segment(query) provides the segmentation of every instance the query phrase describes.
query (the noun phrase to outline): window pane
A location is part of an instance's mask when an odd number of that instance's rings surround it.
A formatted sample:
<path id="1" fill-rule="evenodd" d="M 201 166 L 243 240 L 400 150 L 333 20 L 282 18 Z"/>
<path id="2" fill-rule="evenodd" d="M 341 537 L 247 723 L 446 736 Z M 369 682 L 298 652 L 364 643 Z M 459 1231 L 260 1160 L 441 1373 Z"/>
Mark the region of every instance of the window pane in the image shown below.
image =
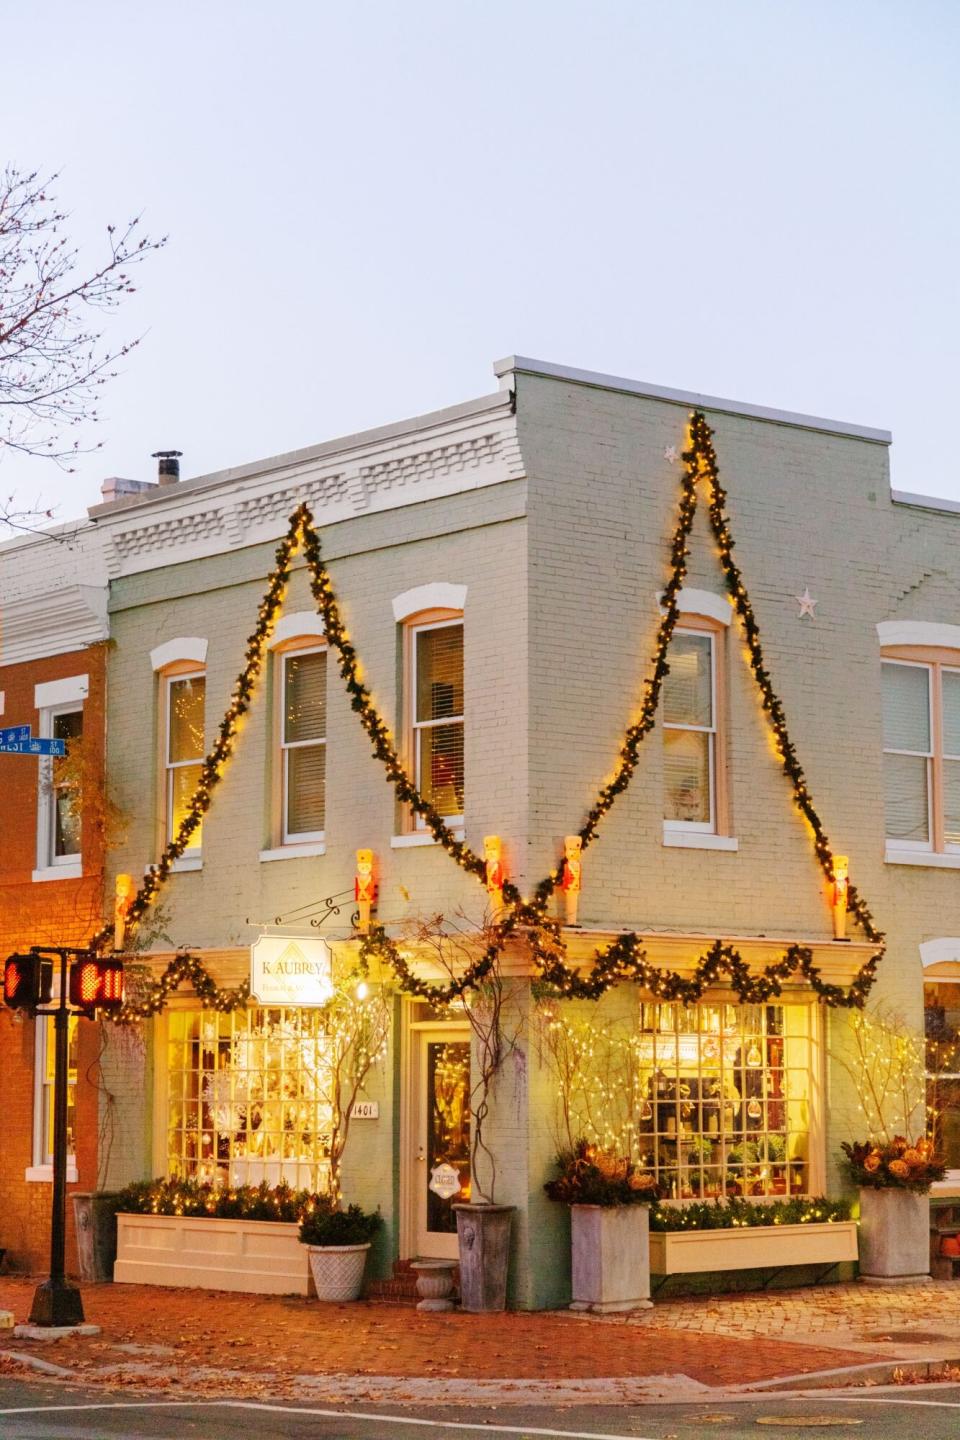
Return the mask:
<path id="1" fill-rule="evenodd" d="M 663 692 L 664 722 L 702 726 L 712 726 L 712 640 L 710 636 L 675 633 L 666 657 L 671 671 L 665 678 Z"/>
<path id="2" fill-rule="evenodd" d="M 326 734 L 326 651 L 317 653 L 286 656 L 284 668 L 284 739 L 285 743 L 323 739 Z"/>
<path id="3" fill-rule="evenodd" d="M 960 760 L 944 760 L 943 768 L 944 841 L 947 845 L 960 845 Z"/>
<path id="4" fill-rule="evenodd" d="M 287 777 L 287 806 L 286 829 L 288 835 L 323 831 L 325 823 L 325 774 L 326 744 L 314 744 L 286 751 Z"/>
<path id="5" fill-rule="evenodd" d="M 419 786 L 425 798 L 431 802 L 442 816 L 456 816 L 464 814 L 463 723 L 425 729 L 419 732 L 420 749 Z"/>
<path id="6" fill-rule="evenodd" d="M 202 766 L 196 765 L 184 765 L 170 771 L 171 794 L 170 799 L 170 839 L 174 838 L 182 821 L 188 812 L 190 801 L 198 785 Z M 194 830 L 188 841 L 188 849 L 198 849 L 201 844 L 202 825 Z"/>
<path id="7" fill-rule="evenodd" d="M 81 851 L 81 820 L 79 802 L 79 792 L 72 787 L 63 786 L 56 791 L 54 799 L 54 856 L 59 857 L 79 855 Z"/>
<path id="8" fill-rule="evenodd" d="M 942 676 L 943 718 L 943 749 L 945 754 L 960 757 L 960 673 L 944 670 Z"/>
<path id="9" fill-rule="evenodd" d="M 960 1074 L 960 984 L 945 982 L 927 983 L 924 988 L 928 1115 L 932 1135 L 938 1148 L 942 1150 L 949 1169 L 960 1170 L 960 1080 L 945 1077 Z"/>
<path id="10" fill-rule="evenodd" d="M 417 677 L 416 722 L 422 722 L 463 716 L 463 625 L 453 625 L 437 629 L 416 632 L 416 671 Z"/>
<path id="11" fill-rule="evenodd" d="M 664 735 L 665 819 L 709 823 L 711 819 L 709 764 L 709 749 L 713 736 L 703 732 L 666 729 Z"/>
<path id="12" fill-rule="evenodd" d="M 205 677 L 190 677 L 171 681 L 169 689 L 169 760 L 173 762 L 202 758 L 204 751 L 204 717 Z"/>
<path id="13" fill-rule="evenodd" d="M 54 716 L 52 733 L 54 738 L 70 741 L 82 737 L 83 729 L 83 721 L 82 710 Z"/>
<path id="14" fill-rule="evenodd" d="M 930 753 L 929 671 L 926 667 L 884 663 L 882 667 L 882 695 L 884 746 L 888 749 Z"/>
<path id="15" fill-rule="evenodd" d="M 924 757 L 910 755 L 886 754 L 884 760 L 886 835 L 892 839 L 929 841 L 928 792 L 928 762 Z"/>
<path id="16" fill-rule="evenodd" d="M 52 727 L 53 738 L 66 740 L 66 753 L 63 758 L 55 757 L 52 762 L 53 842 L 53 854 L 55 858 L 81 854 L 81 748 L 73 743 L 82 740 L 83 719 L 81 710 L 54 716 Z"/>

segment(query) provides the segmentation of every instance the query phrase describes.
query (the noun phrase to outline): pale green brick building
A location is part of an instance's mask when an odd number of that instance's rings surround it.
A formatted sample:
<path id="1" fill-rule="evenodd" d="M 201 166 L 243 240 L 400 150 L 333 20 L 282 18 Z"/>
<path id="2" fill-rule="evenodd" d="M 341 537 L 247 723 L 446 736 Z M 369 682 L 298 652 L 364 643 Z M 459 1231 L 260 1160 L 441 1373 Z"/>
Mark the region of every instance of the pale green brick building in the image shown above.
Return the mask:
<path id="1" fill-rule="evenodd" d="M 501 390 L 476 402 L 229 471 L 152 487 L 95 508 L 111 574 L 107 772 L 120 817 L 112 869 L 140 876 L 175 829 L 230 698 L 279 540 L 297 503 L 309 502 L 363 676 L 419 784 L 477 854 L 498 835 L 508 876 L 526 893 L 555 866 L 615 765 L 626 728 L 637 717 L 661 615 L 691 407 L 702 407 L 712 428 L 738 561 L 760 626 L 764 656 L 825 829 L 889 941 L 873 995 L 920 1033 L 926 1010 L 942 1028 L 960 1003 L 960 506 L 890 490 L 888 434 L 514 358 L 496 366 Z M 582 965 L 621 931 L 638 932 L 654 964 L 686 973 L 717 937 L 733 942 L 754 971 L 802 941 L 826 977 L 846 986 L 874 949 L 857 933 L 835 941 L 830 894 L 775 754 L 701 499 L 662 706 L 633 778 L 583 857 L 577 929 L 565 932 L 571 958 Z M 482 926 L 488 897 L 396 800 L 342 685 L 298 559 L 255 703 L 195 845 L 176 866 L 142 958 L 156 975 L 185 946 L 223 986 L 249 975 L 250 948 L 262 934 L 326 945 L 336 967 L 353 965 L 356 851 L 373 850 L 379 889 L 376 917 L 393 936 L 438 913 L 468 930 Z M 687 1011 L 624 984 L 600 1001 L 561 1006 L 571 1025 L 631 1038 L 632 1068 L 596 1113 L 597 1135 L 634 1148 L 672 1197 L 839 1193 L 838 1143 L 862 1131 L 855 1090 L 839 1058 L 850 1050 L 850 1014 L 819 1005 L 808 985 L 794 978 L 772 1004 L 743 1006 L 720 984 Z M 114 1046 L 104 1061 L 122 1120 L 110 1156 L 112 1184 L 174 1171 L 219 1179 L 323 1184 L 323 1125 L 305 1118 L 301 1054 L 320 1043 L 308 1013 L 274 1002 L 222 1019 L 219 1033 L 184 990 L 148 1028 L 146 1051 Z M 395 991 L 389 1048 L 364 1097 L 377 1114 L 354 1120 L 343 1173 L 345 1198 L 381 1208 L 387 1223 L 376 1264 L 453 1252 L 451 1204 L 468 1193 L 469 1026 L 455 1006 L 439 1012 Z M 487 1135 L 498 1164 L 497 1200 L 516 1205 L 511 1296 L 524 1308 L 569 1300 L 568 1217 L 542 1193 L 564 1127 L 545 1004 L 523 945 L 505 951 L 513 1042 L 494 1092 Z M 464 1186 L 444 1199 L 429 1184 L 446 1162 Z M 407 944 L 417 972 L 435 978 L 427 953 Z"/>

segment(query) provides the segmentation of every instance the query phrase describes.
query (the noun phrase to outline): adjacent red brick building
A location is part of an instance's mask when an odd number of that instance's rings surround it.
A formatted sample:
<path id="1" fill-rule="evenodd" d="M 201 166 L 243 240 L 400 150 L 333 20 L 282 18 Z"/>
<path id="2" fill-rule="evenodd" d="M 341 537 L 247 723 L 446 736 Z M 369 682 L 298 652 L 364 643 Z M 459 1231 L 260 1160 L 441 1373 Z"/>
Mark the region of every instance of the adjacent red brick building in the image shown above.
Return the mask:
<path id="1" fill-rule="evenodd" d="M 67 739 L 67 760 L 53 763 L 26 755 L 0 753 L 0 958 L 35 944 L 83 946 L 102 922 L 105 826 L 104 743 L 106 635 L 106 580 L 95 530 L 89 526 L 62 527 L 56 538 L 29 536 L 0 545 L 0 727 L 29 724 L 33 734 Z M 47 1022 L 0 1007 L 0 1242 L 10 1269 L 42 1270 L 48 1257 L 52 1178 L 50 1168 L 52 1045 L 47 1046 Z M 72 1075 L 70 1190 L 96 1188 L 100 1096 L 98 1082 L 99 1024 L 79 1020 L 71 1049 Z M 68 1270 L 76 1263 L 71 1211 L 68 1205 Z"/>

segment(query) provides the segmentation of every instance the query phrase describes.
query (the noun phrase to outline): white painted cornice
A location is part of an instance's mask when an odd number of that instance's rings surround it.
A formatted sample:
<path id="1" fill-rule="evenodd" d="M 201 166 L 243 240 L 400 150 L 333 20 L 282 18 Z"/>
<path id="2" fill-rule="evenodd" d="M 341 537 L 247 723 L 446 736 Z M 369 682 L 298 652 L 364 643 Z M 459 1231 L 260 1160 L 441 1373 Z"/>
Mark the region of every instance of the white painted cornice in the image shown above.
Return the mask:
<path id="1" fill-rule="evenodd" d="M 89 522 L 80 522 L 17 538 L 0 544 L 0 667 L 80 650 L 106 639 L 109 633 L 107 610 L 107 581 L 102 538 Z"/>
<path id="2" fill-rule="evenodd" d="M 103 536 L 109 575 L 116 578 L 276 539 L 286 532 L 292 512 L 300 502 L 307 501 L 319 526 L 463 492 L 523 477 L 523 468 L 511 398 L 500 393 L 452 409 L 250 465 L 170 485 L 91 508 L 90 517 Z"/>

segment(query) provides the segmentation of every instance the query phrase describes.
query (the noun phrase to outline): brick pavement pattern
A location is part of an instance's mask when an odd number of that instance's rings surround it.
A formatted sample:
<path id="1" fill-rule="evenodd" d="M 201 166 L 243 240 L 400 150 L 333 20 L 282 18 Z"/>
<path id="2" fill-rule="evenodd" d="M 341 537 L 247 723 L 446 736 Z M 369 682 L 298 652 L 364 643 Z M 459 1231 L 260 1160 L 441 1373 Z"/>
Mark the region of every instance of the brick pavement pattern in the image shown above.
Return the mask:
<path id="1" fill-rule="evenodd" d="M 743 1383 L 863 1361 L 864 1353 L 774 1340 L 783 1322 L 767 1319 L 765 1339 L 758 1329 L 742 1336 L 719 1335 L 710 1310 L 724 1300 L 672 1301 L 645 1313 L 641 1322 L 610 1316 L 597 1323 L 562 1312 L 509 1312 L 503 1315 L 421 1314 L 410 1308 L 366 1302 L 334 1306 L 296 1297 L 270 1297 L 150 1287 L 101 1285 L 83 1287 L 86 1320 L 103 1328 L 101 1336 L 38 1343 L 3 1339 L 3 1349 L 28 1348 L 45 1359 L 87 1371 L 130 1357 L 114 1347 L 124 1345 L 171 1347 L 170 1364 L 187 1368 L 213 1366 L 284 1375 L 334 1374 L 515 1379 L 629 1377 L 680 1374 L 710 1386 Z M 0 1277 L 0 1308 L 12 1309 L 18 1322 L 26 1319 L 34 1284 L 24 1277 Z M 757 1303 L 770 1309 L 776 1302 L 764 1295 Z M 742 1296 L 733 1301 L 738 1311 L 745 1305 Z"/>

